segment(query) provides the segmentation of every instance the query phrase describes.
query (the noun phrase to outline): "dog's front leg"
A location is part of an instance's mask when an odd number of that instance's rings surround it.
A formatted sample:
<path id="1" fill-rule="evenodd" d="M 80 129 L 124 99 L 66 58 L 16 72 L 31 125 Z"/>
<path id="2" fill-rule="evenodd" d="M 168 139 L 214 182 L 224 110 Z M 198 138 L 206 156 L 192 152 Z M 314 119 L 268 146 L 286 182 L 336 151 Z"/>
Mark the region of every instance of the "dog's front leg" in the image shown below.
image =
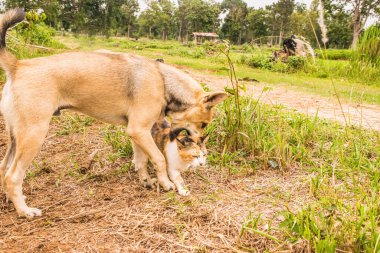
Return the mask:
<path id="1" fill-rule="evenodd" d="M 153 163 L 156 169 L 158 183 L 162 186 L 165 191 L 167 191 L 171 189 L 175 189 L 174 184 L 169 180 L 166 168 L 166 161 L 163 155 L 156 145 L 151 135 L 150 128 L 146 129 L 141 129 L 135 128 L 130 124 L 127 129 L 127 133 L 133 141 L 141 150 L 147 154 Z"/>

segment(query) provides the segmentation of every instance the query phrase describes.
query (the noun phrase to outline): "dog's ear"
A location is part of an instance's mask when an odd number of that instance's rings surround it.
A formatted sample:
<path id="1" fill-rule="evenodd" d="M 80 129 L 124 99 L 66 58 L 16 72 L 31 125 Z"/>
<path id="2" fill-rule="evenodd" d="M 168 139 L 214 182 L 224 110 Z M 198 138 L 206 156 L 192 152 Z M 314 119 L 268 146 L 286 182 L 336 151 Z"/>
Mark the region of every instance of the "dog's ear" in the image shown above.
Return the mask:
<path id="1" fill-rule="evenodd" d="M 203 102 L 206 106 L 209 110 L 210 109 L 219 103 L 224 101 L 227 97 L 228 96 L 227 93 L 218 91 L 220 92 L 210 92 L 206 94 L 203 98 Z"/>

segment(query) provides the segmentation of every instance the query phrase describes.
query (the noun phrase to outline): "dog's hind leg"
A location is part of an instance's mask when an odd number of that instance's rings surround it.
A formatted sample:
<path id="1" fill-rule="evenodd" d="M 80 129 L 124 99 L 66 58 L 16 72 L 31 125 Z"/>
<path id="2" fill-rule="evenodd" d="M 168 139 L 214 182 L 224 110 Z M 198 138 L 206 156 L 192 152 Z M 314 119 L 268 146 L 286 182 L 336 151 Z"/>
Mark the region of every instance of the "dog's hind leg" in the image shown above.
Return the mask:
<path id="1" fill-rule="evenodd" d="M 149 188 L 153 188 L 154 184 L 156 183 L 156 179 L 152 179 L 149 174 L 147 169 L 148 163 L 148 157 L 138 145 L 132 141 L 133 151 L 133 163 L 135 167 L 135 169 L 138 173 L 140 183 L 145 187 Z"/>
<path id="2" fill-rule="evenodd" d="M 14 137 L 10 130 L 8 126 L 7 125 L 6 129 L 8 133 L 8 144 L 6 153 L 1 163 L 0 164 L 0 181 L 3 188 L 4 186 L 4 182 L 5 174 L 11 163 L 14 157 L 15 153 L 16 145 Z"/>
<path id="3" fill-rule="evenodd" d="M 5 192 L 7 196 L 13 203 L 19 216 L 30 218 L 41 215 L 41 210 L 28 207 L 25 202 L 25 198 L 22 191 L 22 185 L 26 170 L 41 147 L 48 130 L 49 124 L 49 119 L 47 119 L 27 126 L 22 129 L 13 128 L 12 130 L 14 135 L 15 143 L 15 154 L 10 166 L 5 174 L 4 180 Z"/>

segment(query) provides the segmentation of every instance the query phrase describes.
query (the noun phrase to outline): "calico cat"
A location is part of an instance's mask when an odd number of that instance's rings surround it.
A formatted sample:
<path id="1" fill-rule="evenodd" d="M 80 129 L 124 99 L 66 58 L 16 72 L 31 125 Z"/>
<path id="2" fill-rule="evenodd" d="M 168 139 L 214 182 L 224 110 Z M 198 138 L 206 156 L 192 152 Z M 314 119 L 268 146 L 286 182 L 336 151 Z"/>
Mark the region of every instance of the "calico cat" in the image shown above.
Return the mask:
<path id="1" fill-rule="evenodd" d="M 206 160 L 207 150 L 205 144 L 208 138 L 201 138 L 198 144 L 189 136 L 186 129 L 183 128 L 172 130 L 169 122 L 164 119 L 162 122 L 155 123 L 151 131 L 154 140 L 156 144 L 165 157 L 167 162 L 167 171 L 170 179 L 175 185 L 180 195 L 184 196 L 188 196 L 190 193 L 186 187 L 183 179 L 180 173 L 188 169 L 206 165 Z"/>

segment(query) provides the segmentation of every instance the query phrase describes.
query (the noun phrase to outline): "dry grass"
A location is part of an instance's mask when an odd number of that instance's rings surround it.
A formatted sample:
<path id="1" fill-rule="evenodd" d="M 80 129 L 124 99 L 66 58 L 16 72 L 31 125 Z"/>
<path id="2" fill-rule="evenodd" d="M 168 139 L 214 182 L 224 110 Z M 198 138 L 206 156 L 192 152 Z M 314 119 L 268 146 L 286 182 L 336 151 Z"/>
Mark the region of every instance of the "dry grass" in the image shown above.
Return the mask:
<path id="1" fill-rule="evenodd" d="M 12 204 L 7 203 L 4 194 L 0 194 L 0 251 L 5 252 L 133 252 L 220 252 L 262 251 L 266 249 L 275 252 L 281 249 L 289 250 L 287 245 L 277 243 L 262 236 L 245 233 L 239 237 L 240 230 L 249 213 L 256 214 L 275 223 L 280 223 L 276 212 L 288 207 L 293 210 L 302 205 L 310 198 L 308 176 L 295 169 L 284 173 L 277 170 L 258 171 L 254 174 L 227 176 L 227 171 L 220 168 L 209 167 L 184 175 L 192 193 L 191 197 L 181 197 L 172 192 L 165 193 L 143 188 L 138 183 L 137 174 L 132 170 L 121 170 L 122 165 L 131 161 L 120 158 L 113 162 L 109 158 L 113 151 L 104 141 L 102 134 L 105 124 L 97 122 L 78 133 L 61 136 L 55 134 L 61 127 L 61 120 L 54 120 L 47 139 L 24 184 L 25 193 L 31 206 L 43 208 L 43 216 L 34 220 L 18 219 Z M 0 157 L 5 154 L 5 137 L 3 121 L 0 119 Z M 88 158 L 95 150 L 99 150 L 89 168 L 80 168 L 89 166 Z M 260 228 L 265 232 L 268 228 L 268 224 L 260 224 Z M 275 235 L 280 231 L 270 231 Z"/>

